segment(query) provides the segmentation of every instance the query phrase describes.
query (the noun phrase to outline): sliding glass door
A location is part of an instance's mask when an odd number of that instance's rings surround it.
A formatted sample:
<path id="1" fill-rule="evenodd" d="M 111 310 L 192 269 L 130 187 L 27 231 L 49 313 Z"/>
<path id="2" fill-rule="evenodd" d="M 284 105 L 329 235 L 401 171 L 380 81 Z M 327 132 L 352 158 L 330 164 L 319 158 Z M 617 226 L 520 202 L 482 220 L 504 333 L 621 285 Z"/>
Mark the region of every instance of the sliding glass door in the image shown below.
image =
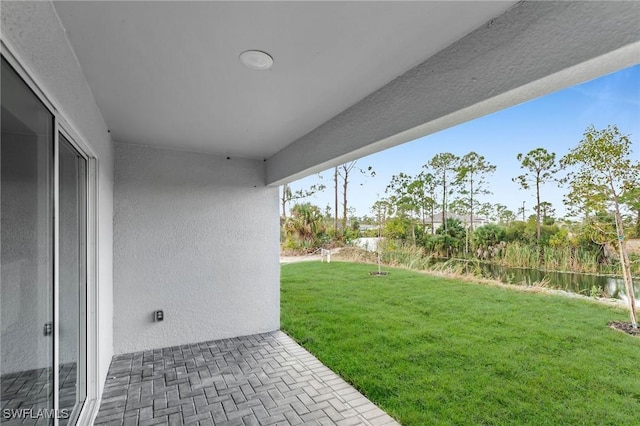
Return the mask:
<path id="1" fill-rule="evenodd" d="M 87 390 L 87 160 L 74 146 L 70 139 L 58 130 L 54 116 L 3 57 L 1 75 L 0 201 L 0 399 L 2 403 L 0 418 L 1 424 L 74 424 L 86 398 Z"/>
<path id="2" fill-rule="evenodd" d="M 58 372 L 59 408 L 69 414 L 69 418 L 61 415 L 60 424 L 67 424 L 69 419 L 75 420 L 86 396 L 86 272 L 86 197 L 87 161 L 73 146 L 65 136 L 60 133 L 58 154 L 59 210 L 59 271 L 58 300 L 59 312 L 58 316 L 59 350 Z"/>
<path id="3" fill-rule="evenodd" d="M 53 380 L 54 260 L 53 173 L 54 121 L 52 115 L 3 59 L 1 82 L 0 198 L 0 303 L 1 307 L 0 336 L 0 375 L 3 406 L 2 419 L 3 423 L 11 418 L 27 417 L 30 413 L 53 408 Z M 7 416 L 7 409 L 14 410 Z"/>

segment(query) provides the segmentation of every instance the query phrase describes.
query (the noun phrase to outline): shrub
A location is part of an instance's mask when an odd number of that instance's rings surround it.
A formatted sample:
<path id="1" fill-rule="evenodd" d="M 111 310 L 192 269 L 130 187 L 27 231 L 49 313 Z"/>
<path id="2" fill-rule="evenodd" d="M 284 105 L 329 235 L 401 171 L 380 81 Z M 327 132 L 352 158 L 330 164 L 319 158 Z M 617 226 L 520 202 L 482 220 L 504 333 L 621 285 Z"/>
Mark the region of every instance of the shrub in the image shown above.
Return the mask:
<path id="1" fill-rule="evenodd" d="M 506 237 L 506 230 L 503 226 L 492 224 L 488 224 L 475 229 L 472 235 L 472 246 L 476 253 L 480 250 L 482 251 L 489 250 L 499 245 Z"/>

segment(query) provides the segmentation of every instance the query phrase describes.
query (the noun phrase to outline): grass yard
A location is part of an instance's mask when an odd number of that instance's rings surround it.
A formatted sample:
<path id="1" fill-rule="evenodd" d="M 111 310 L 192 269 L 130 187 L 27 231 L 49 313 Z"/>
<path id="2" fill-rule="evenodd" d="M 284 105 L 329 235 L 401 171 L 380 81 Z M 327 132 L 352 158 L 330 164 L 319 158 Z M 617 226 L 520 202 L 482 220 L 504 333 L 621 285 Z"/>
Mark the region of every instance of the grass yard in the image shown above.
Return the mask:
<path id="1" fill-rule="evenodd" d="M 626 312 L 584 301 L 559 296 L 529 293 L 430 276 L 410 271 L 390 268 L 388 276 L 370 276 L 377 267 L 366 264 L 303 262 L 282 265 L 281 309 L 281 328 L 323 362 L 404 425 L 640 425 L 640 339 L 609 329 L 606 324 L 611 320 L 628 320 Z"/>

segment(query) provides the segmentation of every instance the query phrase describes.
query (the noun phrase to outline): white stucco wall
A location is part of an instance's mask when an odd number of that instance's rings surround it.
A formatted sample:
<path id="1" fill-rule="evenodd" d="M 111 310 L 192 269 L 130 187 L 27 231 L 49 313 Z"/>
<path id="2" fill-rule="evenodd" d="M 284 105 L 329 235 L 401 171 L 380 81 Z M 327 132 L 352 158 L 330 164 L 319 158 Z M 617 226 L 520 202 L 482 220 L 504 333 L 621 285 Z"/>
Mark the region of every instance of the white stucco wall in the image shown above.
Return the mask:
<path id="1" fill-rule="evenodd" d="M 98 288 L 98 380 L 101 390 L 113 354 L 112 335 L 113 302 L 112 295 L 113 187 L 113 147 L 106 125 L 63 29 L 53 6 L 50 2 L 21 2 L 1 1 L 1 32 L 3 40 L 9 43 L 15 55 L 36 81 L 45 94 L 90 147 L 97 158 L 98 166 L 98 228 L 97 232 L 98 266 L 97 274 Z"/>
<path id="2" fill-rule="evenodd" d="M 279 328 L 279 265 L 278 188 L 264 186 L 264 161 L 221 157 L 188 152 L 117 143 L 115 153 L 114 225 L 114 349 L 117 354 L 275 330 Z M 152 315 L 157 308 L 164 310 L 164 322 L 153 322 Z"/>

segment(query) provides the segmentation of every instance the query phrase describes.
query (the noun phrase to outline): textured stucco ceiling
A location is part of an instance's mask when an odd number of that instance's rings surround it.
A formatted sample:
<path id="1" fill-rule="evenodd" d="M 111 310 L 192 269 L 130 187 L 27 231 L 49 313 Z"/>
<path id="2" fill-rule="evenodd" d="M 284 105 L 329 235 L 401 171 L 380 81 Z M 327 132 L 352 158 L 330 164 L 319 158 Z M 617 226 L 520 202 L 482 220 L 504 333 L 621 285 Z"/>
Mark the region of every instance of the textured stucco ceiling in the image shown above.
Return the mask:
<path id="1" fill-rule="evenodd" d="M 424 136 L 549 93 L 640 63 L 640 2 L 533 1 L 519 3 L 503 14 L 462 38 L 297 140 L 266 160 L 266 182 L 271 185 L 282 184 L 357 158 Z"/>
<path id="2" fill-rule="evenodd" d="M 244 157 L 268 158 L 394 79 L 505 11 L 516 2 L 170 2 L 113 2 L 54 2 L 57 12 L 114 140 L 121 142 L 150 145 Z M 275 65 L 268 71 L 249 70 L 240 63 L 238 55 L 247 48 L 268 51 L 275 59 Z"/>

